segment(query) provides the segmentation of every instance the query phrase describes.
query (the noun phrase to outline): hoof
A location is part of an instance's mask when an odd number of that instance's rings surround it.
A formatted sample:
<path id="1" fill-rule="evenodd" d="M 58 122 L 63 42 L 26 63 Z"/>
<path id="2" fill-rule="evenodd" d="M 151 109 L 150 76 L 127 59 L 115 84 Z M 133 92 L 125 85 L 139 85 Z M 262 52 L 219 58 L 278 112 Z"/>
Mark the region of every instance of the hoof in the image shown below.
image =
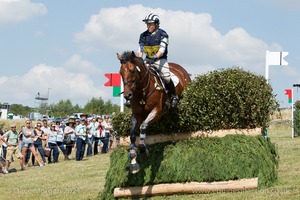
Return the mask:
<path id="1" fill-rule="evenodd" d="M 133 174 L 135 174 L 139 172 L 140 168 L 138 164 L 139 163 L 134 163 L 136 164 L 130 164 L 130 172 Z"/>

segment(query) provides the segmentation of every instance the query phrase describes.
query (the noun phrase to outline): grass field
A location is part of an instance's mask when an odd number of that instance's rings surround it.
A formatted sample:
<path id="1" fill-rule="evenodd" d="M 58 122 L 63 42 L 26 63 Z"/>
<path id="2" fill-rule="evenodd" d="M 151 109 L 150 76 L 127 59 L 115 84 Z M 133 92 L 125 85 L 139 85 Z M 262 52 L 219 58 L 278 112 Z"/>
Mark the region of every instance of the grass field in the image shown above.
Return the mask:
<path id="1" fill-rule="evenodd" d="M 91 157 L 79 162 L 72 160 L 64 162 L 62 156 L 59 163 L 47 165 L 42 168 L 32 167 L 28 167 L 26 171 L 20 171 L 6 175 L 0 175 L 0 199 L 41 199 L 45 200 L 49 199 L 53 200 L 60 199 L 97 199 L 98 194 L 103 188 L 105 181 L 105 176 L 109 166 L 109 154 L 104 155 L 100 155 Z M 230 193 L 199 194 L 187 195 L 178 195 L 153 197 L 150 199 L 173 199 L 177 200 L 200 199 L 281 199 L 300 199 L 300 189 L 299 185 L 300 175 L 300 138 L 291 139 L 291 128 L 282 126 L 280 127 L 271 127 L 268 132 L 271 141 L 277 145 L 280 157 L 278 179 L 277 183 L 273 187 L 265 189 Z M 13 162 L 12 167 L 20 168 L 17 162 Z"/>

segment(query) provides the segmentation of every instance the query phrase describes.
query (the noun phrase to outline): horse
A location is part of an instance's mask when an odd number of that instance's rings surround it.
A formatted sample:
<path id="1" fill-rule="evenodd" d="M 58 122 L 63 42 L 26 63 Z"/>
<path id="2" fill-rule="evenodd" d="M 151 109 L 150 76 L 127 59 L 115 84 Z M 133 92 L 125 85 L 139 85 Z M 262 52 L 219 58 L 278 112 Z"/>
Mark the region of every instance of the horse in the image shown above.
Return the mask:
<path id="1" fill-rule="evenodd" d="M 137 153 L 135 144 L 136 140 L 135 131 L 140 130 L 140 139 L 138 147 L 140 155 L 147 155 L 148 151 L 145 144 L 146 131 L 147 127 L 162 117 L 170 108 L 170 96 L 164 88 L 163 81 L 155 71 L 154 67 L 149 66 L 145 64 L 143 59 L 135 55 L 134 51 L 125 51 L 121 56 L 117 52 L 117 57 L 120 61 L 121 65 L 119 72 L 123 80 L 124 89 L 123 93 L 125 100 L 130 100 L 132 112 L 131 120 L 132 122 L 132 127 L 130 133 L 130 147 L 129 158 L 131 159 L 130 172 L 134 174 L 138 172 L 140 168 L 136 160 Z M 170 72 L 174 74 L 177 78 L 178 83 L 175 87 L 177 96 L 180 98 L 182 92 L 191 81 L 190 75 L 187 72 L 183 67 L 175 63 L 169 63 Z"/>

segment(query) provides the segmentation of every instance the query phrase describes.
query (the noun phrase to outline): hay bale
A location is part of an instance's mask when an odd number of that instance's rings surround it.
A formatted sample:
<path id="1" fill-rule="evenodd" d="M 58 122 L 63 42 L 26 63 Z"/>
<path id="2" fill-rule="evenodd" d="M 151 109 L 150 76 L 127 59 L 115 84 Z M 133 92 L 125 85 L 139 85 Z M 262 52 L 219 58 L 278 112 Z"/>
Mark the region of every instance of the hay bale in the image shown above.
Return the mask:
<path id="1" fill-rule="evenodd" d="M 150 153 L 147 159 L 137 158 L 141 168 L 140 172 L 134 175 L 129 173 L 128 167 L 130 162 L 128 158 L 128 148 L 122 147 L 115 150 L 111 156 L 110 168 L 106 176 L 106 181 L 104 189 L 98 198 L 103 199 L 114 199 L 113 192 L 116 187 L 124 187 L 152 185 L 166 183 L 206 182 L 237 180 L 258 177 L 259 181 L 259 188 L 271 186 L 277 178 L 278 160 L 278 154 L 274 144 L 260 136 L 255 137 L 242 135 L 229 135 L 222 138 L 195 138 L 187 141 L 171 142 L 149 145 L 148 148 Z"/>

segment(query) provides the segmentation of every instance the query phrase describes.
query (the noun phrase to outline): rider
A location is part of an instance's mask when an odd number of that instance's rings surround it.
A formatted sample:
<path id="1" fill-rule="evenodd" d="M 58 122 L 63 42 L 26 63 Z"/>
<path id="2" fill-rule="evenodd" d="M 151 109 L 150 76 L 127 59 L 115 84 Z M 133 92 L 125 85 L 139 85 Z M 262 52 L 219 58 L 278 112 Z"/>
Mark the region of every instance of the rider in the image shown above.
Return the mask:
<path id="1" fill-rule="evenodd" d="M 153 66 L 158 70 L 168 90 L 171 95 L 171 103 L 172 107 L 176 107 L 178 103 L 178 98 L 176 94 L 175 87 L 173 81 L 171 80 L 171 76 L 169 66 L 167 60 L 168 48 L 169 38 L 167 33 L 163 30 L 159 28 L 160 21 L 158 15 L 154 14 L 155 13 L 151 13 L 145 17 L 142 21 L 146 23 L 148 29 L 141 34 L 139 40 L 139 45 L 138 56 L 142 58 L 144 53 L 146 54 L 145 63 L 151 64 Z"/>

